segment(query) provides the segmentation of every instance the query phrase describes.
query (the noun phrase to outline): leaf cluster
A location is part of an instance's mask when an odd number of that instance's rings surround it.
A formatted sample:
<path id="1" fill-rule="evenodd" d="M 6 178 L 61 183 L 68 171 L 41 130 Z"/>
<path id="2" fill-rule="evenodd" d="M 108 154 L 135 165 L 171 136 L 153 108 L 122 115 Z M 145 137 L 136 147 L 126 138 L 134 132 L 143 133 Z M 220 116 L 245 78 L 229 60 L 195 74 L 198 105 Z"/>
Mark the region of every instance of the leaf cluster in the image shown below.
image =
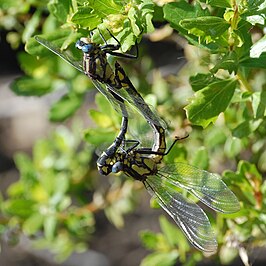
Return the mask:
<path id="1" fill-rule="evenodd" d="M 169 38 L 174 39 L 177 33 L 191 44 L 184 48 L 187 63 L 177 75 L 163 77 L 158 70 L 154 70 L 150 58 L 143 52 L 141 62 L 126 65 L 125 69 L 136 86 L 146 98 L 157 104 L 157 108 L 166 121 L 171 121 L 170 128 L 188 132 L 193 131 L 186 143 L 179 143 L 165 159 L 166 163 L 184 161 L 205 169 L 221 172 L 227 168 L 223 175 L 225 181 L 238 197 L 242 207 L 239 213 L 232 215 L 219 214 L 211 218 L 216 230 L 220 249 L 215 259 L 223 263 L 230 263 L 238 254 L 245 262 L 247 250 L 265 245 L 265 214 L 266 130 L 266 102 L 265 79 L 266 40 L 264 32 L 266 8 L 264 0 L 218 0 L 178 1 L 124 0 L 112 0 L 90 1 L 80 0 L 64 1 L 56 0 L 44 1 L 0 0 L 3 16 L 0 26 L 9 31 L 7 38 L 14 48 L 21 42 L 26 43 L 26 49 L 30 54 L 20 53 L 18 57 L 21 68 L 26 75 L 13 82 L 12 89 L 16 94 L 26 96 L 40 96 L 57 91 L 64 95 L 51 106 L 49 117 L 52 121 L 63 121 L 70 117 L 80 108 L 88 91 L 93 89 L 89 79 L 36 43 L 32 36 L 39 33 L 63 50 L 68 49 L 75 57 L 80 57 L 73 45 L 80 36 L 89 36 L 93 30 L 93 42 L 103 43 L 99 33 L 109 42 L 113 41 L 107 29 L 122 43 L 121 51 L 125 51 L 141 40 L 146 33 L 158 32 L 153 25 L 162 25 L 161 30 L 171 29 Z M 35 144 L 32 159 L 22 154 L 16 155 L 16 163 L 21 175 L 20 180 L 9 188 L 7 201 L 3 201 L 2 211 L 6 219 L 1 228 L 1 232 L 19 229 L 31 236 L 40 235 L 38 247 L 51 247 L 63 256 L 69 255 L 75 248 L 84 249 L 89 236 L 94 230 L 94 212 L 104 209 L 107 217 L 118 227 L 123 226 L 123 214 L 133 210 L 136 202 L 134 193 L 140 189 L 139 185 L 120 177 L 110 177 L 108 189 L 104 190 L 95 180 L 96 172 L 88 166 L 94 164 L 88 147 L 80 146 L 81 140 L 65 129 L 59 128 L 49 140 L 42 140 Z M 147 231 L 140 234 L 144 246 L 153 252 L 142 261 L 142 265 L 174 265 L 179 261 L 184 265 L 195 265 L 205 257 L 189 245 L 181 232 L 164 218 L 160 218 L 161 234 Z M 119 128 L 120 118 L 102 96 L 96 95 L 97 110 L 89 110 L 89 115 L 95 124 L 94 128 L 86 129 L 83 135 L 84 140 L 91 145 L 99 146 L 103 142 L 112 142 Z M 90 191 L 91 199 L 82 196 L 84 191 Z"/>

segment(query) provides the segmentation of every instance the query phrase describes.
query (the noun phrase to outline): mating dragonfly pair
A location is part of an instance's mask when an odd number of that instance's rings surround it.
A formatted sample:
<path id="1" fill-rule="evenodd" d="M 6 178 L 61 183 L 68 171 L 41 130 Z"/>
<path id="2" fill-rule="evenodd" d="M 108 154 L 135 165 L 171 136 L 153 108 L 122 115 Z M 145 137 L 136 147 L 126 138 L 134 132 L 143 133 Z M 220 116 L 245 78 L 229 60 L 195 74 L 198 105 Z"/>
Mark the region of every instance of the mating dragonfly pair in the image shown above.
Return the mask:
<path id="1" fill-rule="evenodd" d="M 83 52 L 83 60 L 77 61 L 66 52 L 62 51 L 51 43 L 40 36 L 34 37 L 38 42 L 66 61 L 78 70 L 88 76 L 96 87 L 122 116 L 122 121 L 120 131 L 112 144 L 99 157 L 97 164 L 100 173 L 106 175 L 113 173 L 123 172 L 127 175 L 142 182 L 149 193 L 157 200 L 159 204 L 173 219 L 182 230 L 191 243 L 197 248 L 205 252 L 212 253 L 217 250 L 217 243 L 208 218 L 204 211 L 193 201 L 186 197 L 180 192 L 180 187 L 195 196 L 204 204 L 216 211 L 224 213 L 232 213 L 239 210 L 239 203 L 236 197 L 221 179 L 219 175 L 205 171 L 184 163 L 178 163 L 170 164 L 160 167 L 163 157 L 168 154 L 179 138 L 175 138 L 170 148 L 166 150 L 165 132 L 166 126 L 164 122 L 150 106 L 146 104 L 129 79 L 120 64 L 117 61 L 112 69 L 107 60 L 107 55 L 126 58 L 134 58 L 138 56 L 118 52 L 120 45 L 119 41 L 110 33 L 112 37 L 116 40 L 117 44 L 108 44 L 100 32 L 104 45 L 95 44 L 88 38 L 81 38 L 75 46 Z M 136 140 L 127 140 L 125 136 L 127 132 L 129 119 L 132 109 L 136 108 L 151 127 L 153 131 L 153 147 L 139 147 L 140 143 Z"/>

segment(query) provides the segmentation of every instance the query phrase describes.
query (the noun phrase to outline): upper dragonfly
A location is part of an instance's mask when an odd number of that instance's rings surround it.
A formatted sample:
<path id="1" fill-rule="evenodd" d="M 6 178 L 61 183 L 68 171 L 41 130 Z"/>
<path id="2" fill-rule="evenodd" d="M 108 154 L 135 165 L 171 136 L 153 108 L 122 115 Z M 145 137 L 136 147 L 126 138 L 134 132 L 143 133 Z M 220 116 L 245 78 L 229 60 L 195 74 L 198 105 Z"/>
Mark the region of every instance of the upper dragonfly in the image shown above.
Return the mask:
<path id="1" fill-rule="evenodd" d="M 83 60 L 77 60 L 66 52 L 61 50 L 47 40 L 39 36 L 35 36 L 35 39 L 41 44 L 60 57 L 81 72 L 87 75 L 95 86 L 109 101 L 118 112 L 122 114 L 123 118 L 128 116 L 132 107 L 138 110 L 150 124 L 154 124 L 166 128 L 165 122 L 158 116 L 154 110 L 151 110 L 150 106 L 146 104 L 141 95 L 137 91 L 127 76 L 125 72 L 119 63 L 115 62 L 114 70 L 107 61 L 107 54 L 125 58 L 136 58 L 138 55 L 125 54 L 117 52 L 120 47 L 119 41 L 112 35 L 111 36 L 117 41 L 117 45 L 108 44 L 100 33 L 105 45 L 100 45 L 92 42 L 89 38 L 82 38 L 76 43 L 76 47 L 83 51 Z"/>

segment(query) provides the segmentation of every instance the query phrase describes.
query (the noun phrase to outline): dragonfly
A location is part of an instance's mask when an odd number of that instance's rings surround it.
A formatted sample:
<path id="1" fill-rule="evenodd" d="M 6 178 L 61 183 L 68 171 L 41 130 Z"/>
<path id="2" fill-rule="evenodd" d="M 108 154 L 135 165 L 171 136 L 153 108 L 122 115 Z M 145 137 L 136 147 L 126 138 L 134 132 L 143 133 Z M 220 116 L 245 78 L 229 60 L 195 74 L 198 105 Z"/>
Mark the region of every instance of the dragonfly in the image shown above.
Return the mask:
<path id="1" fill-rule="evenodd" d="M 116 153 L 112 156 L 112 160 L 108 160 L 113 173 L 122 172 L 136 180 L 141 181 L 149 193 L 170 216 L 180 228 L 195 248 L 207 253 L 214 253 L 217 249 L 217 242 L 209 220 L 206 214 L 201 207 L 189 198 L 183 195 L 182 189 L 193 195 L 210 208 L 218 212 L 225 213 L 232 213 L 236 212 L 241 208 L 237 198 L 221 179 L 219 175 L 214 173 L 209 172 L 188 164 L 179 162 L 162 166 L 160 164 L 165 156 L 170 152 L 176 142 L 181 139 L 176 137 L 169 149 L 166 151 L 164 130 L 160 130 L 160 138 L 155 139 L 155 146 L 159 149 L 155 150 L 148 148 L 137 148 L 138 141 L 126 150 L 122 149 L 117 149 Z"/>
<path id="2" fill-rule="evenodd" d="M 107 54 L 119 57 L 128 58 L 136 58 L 138 55 L 138 48 L 136 55 L 128 54 L 117 52 L 121 45 L 119 41 L 109 32 L 117 43 L 116 45 L 112 44 L 108 44 L 102 34 L 100 32 L 100 35 L 105 44 L 101 45 L 92 42 L 90 38 L 82 38 L 76 42 L 76 47 L 83 52 L 83 60 L 77 60 L 66 51 L 62 51 L 52 43 L 40 36 L 35 36 L 35 39 L 42 45 L 57 55 L 75 68 L 89 77 L 96 88 L 104 95 L 118 113 L 119 112 L 122 116 L 121 130 L 114 142 L 103 154 L 103 162 L 105 157 L 107 159 L 113 155 L 121 144 L 123 139 L 120 135 L 123 136 L 127 130 L 128 118 L 129 114 L 132 113 L 132 107 L 141 113 L 153 129 L 154 135 L 155 138 L 159 137 L 159 130 L 162 128 L 166 128 L 166 124 L 159 116 L 144 100 L 135 88 L 119 63 L 116 61 L 113 70 L 107 60 Z M 157 147 L 152 148 L 157 150 Z M 102 170 L 106 168 L 103 167 Z"/>
<path id="3" fill-rule="evenodd" d="M 121 52 L 116 52 L 121 46 L 120 42 L 110 33 L 111 36 L 117 41 L 116 45 L 107 43 L 102 34 L 100 34 L 105 44 L 101 45 L 92 42 L 90 38 L 83 37 L 76 42 L 76 47 L 83 52 L 83 59 L 77 60 L 70 54 L 65 51 L 62 51 L 51 42 L 39 36 L 35 36 L 36 41 L 64 60 L 75 68 L 89 77 L 94 86 L 109 100 L 117 112 L 121 113 L 121 105 L 118 101 L 127 103 L 135 108 L 139 112 L 140 112 L 149 123 L 167 128 L 165 121 L 161 118 L 159 116 L 153 108 L 147 104 L 135 88 L 122 67 L 116 60 L 114 68 L 113 70 L 107 60 L 107 55 L 109 54 L 117 57 L 128 58 L 130 59 L 138 57 L 138 48 L 136 55 L 120 53 Z M 122 116 L 128 116 L 128 114 L 122 112 Z M 104 85 L 108 88 L 106 89 L 103 85 Z"/>

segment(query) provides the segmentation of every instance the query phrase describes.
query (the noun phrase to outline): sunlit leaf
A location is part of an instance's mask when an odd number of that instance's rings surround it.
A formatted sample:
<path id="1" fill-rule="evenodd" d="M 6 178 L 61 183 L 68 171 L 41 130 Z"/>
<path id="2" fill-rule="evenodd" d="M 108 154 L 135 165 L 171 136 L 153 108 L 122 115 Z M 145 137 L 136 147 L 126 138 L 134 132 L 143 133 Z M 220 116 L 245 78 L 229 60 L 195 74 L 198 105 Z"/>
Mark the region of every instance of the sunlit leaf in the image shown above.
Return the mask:
<path id="1" fill-rule="evenodd" d="M 231 3 L 230 0 L 209 0 L 205 1 L 211 6 L 213 6 L 225 8 L 229 8 L 231 7 Z"/>
<path id="2" fill-rule="evenodd" d="M 225 111 L 231 100 L 235 90 L 236 86 L 236 81 L 232 80 L 224 80 L 216 82 L 209 85 L 203 89 L 196 92 L 189 105 L 185 107 L 186 112 L 189 119 L 192 123 L 196 125 L 200 125 L 204 127 L 208 126 L 208 124 L 215 121 L 217 117 L 221 112 Z"/>
<path id="3" fill-rule="evenodd" d="M 259 119 L 255 120 L 246 120 L 238 125 L 237 127 L 233 129 L 232 133 L 234 137 L 241 138 L 249 136 L 249 134 L 254 133 L 262 123 L 263 121 L 262 119 Z"/>
<path id="4" fill-rule="evenodd" d="M 212 83 L 219 82 L 217 81 L 222 81 L 222 80 L 212 75 L 211 73 L 209 74 L 208 74 L 199 73 L 194 76 L 190 76 L 190 84 L 192 88 L 195 92 L 202 89 Z"/>
<path id="5" fill-rule="evenodd" d="M 46 78 L 35 79 L 27 77 L 24 76 L 15 80 L 11 85 L 11 87 L 12 91 L 18 95 L 25 96 L 41 96 L 51 91 L 51 81 Z"/>
<path id="6" fill-rule="evenodd" d="M 253 58 L 259 58 L 262 53 L 265 52 L 266 54 L 266 36 L 265 36 L 262 38 L 254 44 L 253 45 L 250 50 L 250 57 Z"/>
<path id="7" fill-rule="evenodd" d="M 252 106 L 255 120 L 256 119 L 261 118 L 265 116 L 266 114 L 266 91 L 264 90 L 260 92 L 254 92 L 252 95 Z"/>
<path id="8" fill-rule="evenodd" d="M 266 69 L 265 61 L 266 59 L 266 52 L 265 52 L 261 54 L 260 55 L 258 58 L 248 58 L 244 60 L 240 61 L 240 65 L 245 67 L 252 68 L 259 68 Z"/>
<path id="9" fill-rule="evenodd" d="M 90 110 L 89 112 L 90 116 L 97 125 L 103 128 L 107 128 L 112 126 L 112 119 L 107 115 L 99 112 L 95 110 Z"/>
<path id="10" fill-rule="evenodd" d="M 71 19 L 73 23 L 74 23 L 82 27 L 86 27 L 90 30 L 92 30 L 96 28 L 98 24 L 100 24 L 102 20 L 101 19 L 93 10 L 92 8 L 84 6 L 80 6 L 82 7 L 78 7 L 78 9 Z"/>
<path id="11" fill-rule="evenodd" d="M 141 266 L 151 266 L 158 265 L 171 266 L 175 265 L 176 261 L 178 257 L 178 252 L 176 251 L 171 251 L 169 252 L 159 252 L 153 253 L 145 257 L 142 261 L 140 265 Z"/>
<path id="12" fill-rule="evenodd" d="M 46 217 L 45 215 L 44 224 L 43 222 L 44 228 L 45 237 L 49 240 L 52 240 L 55 236 L 57 221 L 56 217 L 54 215 L 50 214 L 49 213 Z"/>
<path id="13" fill-rule="evenodd" d="M 23 230 L 26 234 L 30 235 L 34 234 L 39 230 L 40 230 L 43 224 L 44 216 L 37 212 L 38 213 L 35 213 L 26 220 L 23 225 Z"/>
<path id="14" fill-rule="evenodd" d="M 50 0 L 47 6 L 50 12 L 61 22 L 66 22 L 67 20 L 68 14 L 71 7 L 71 1 L 69 0 L 59 1 L 61 0 Z"/>
<path id="15" fill-rule="evenodd" d="M 223 19 L 219 17 L 209 16 L 203 16 L 205 17 L 201 17 L 186 19 L 180 21 L 181 26 L 183 27 L 193 34 L 197 36 L 202 36 L 207 37 L 205 36 L 210 36 L 213 38 L 219 37 L 222 34 L 229 28 L 230 24 L 228 23 Z"/>
<path id="16" fill-rule="evenodd" d="M 83 101 L 83 97 L 80 95 L 70 94 L 66 94 L 68 95 L 63 96 L 59 101 L 52 105 L 52 108 L 51 106 L 49 117 L 51 121 L 62 121 L 74 114 L 81 105 Z"/>

